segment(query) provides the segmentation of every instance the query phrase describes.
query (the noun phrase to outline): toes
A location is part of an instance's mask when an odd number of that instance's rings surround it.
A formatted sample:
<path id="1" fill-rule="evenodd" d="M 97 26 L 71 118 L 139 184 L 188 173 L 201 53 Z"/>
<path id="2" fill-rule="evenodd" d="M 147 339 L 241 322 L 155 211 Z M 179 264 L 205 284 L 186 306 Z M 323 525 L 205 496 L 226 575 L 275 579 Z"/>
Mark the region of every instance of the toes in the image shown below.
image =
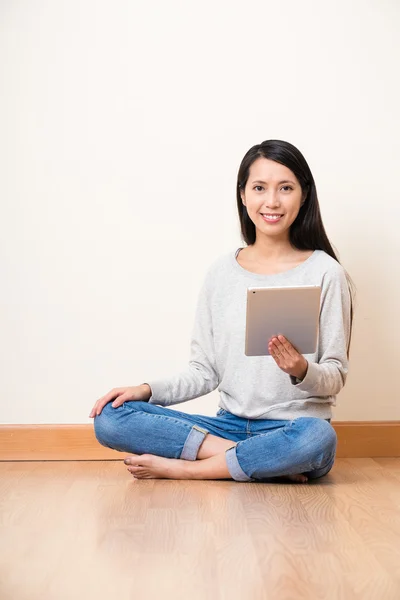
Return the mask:
<path id="1" fill-rule="evenodd" d="M 131 466 L 127 469 L 130 473 L 135 474 L 140 473 L 143 471 L 143 467 L 138 465 L 134 466 Z"/>
<path id="2" fill-rule="evenodd" d="M 309 480 L 308 479 L 305 475 L 301 474 L 297 474 L 299 475 L 292 476 L 289 478 L 293 481 L 301 483 L 305 483 Z"/>
<path id="3" fill-rule="evenodd" d="M 140 457 L 140 455 L 132 454 L 124 459 L 124 463 L 127 464 L 134 465 Z"/>
<path id="4" fill-rule="evenodd" d="M 283 480 L 288 480 L 297 483 L 306 483 L 308 482 L 308 478 L 306 475 L 302 474 L 293 474 L 289 475 L 283 476 Z"/>
<path id="5" fill-rule="evenodd" d="M 137 470 L 129 469 L 128 469 L 131 473 L 133 477 L 133 478 L 138 479 L 151 478 L 152 474 L 148 471 L 142 467 L 139 467 L 135 469 Z"/>
<path id="6" fill-rule="evenodd" d="M 149 461 L 153 460 L 152 459 L 152 455 L 150 455 L 144 454 L 140 455 L 133 454 L 124 459 L 124 463 L 127 465 L 138 465 L 149 464 Z"/>

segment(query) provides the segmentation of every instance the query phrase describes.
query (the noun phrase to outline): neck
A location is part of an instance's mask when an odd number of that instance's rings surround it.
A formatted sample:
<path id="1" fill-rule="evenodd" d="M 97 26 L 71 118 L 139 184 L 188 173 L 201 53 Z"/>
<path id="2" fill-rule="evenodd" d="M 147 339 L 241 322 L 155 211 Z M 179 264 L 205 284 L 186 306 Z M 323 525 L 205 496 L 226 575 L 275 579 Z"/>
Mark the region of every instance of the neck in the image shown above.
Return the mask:
<path id="1" fill-rule="evenodd" d="M 255 254 L 259 260 L 271 261 L 273 262 L 281 260 L 289 255 L 293 254 L 294 249 L 289 240 L 288 236 L 285 238 L 276 238 L 264 236 L 258 236 L 257 234 L 256 240 L 252 247 Z"/>

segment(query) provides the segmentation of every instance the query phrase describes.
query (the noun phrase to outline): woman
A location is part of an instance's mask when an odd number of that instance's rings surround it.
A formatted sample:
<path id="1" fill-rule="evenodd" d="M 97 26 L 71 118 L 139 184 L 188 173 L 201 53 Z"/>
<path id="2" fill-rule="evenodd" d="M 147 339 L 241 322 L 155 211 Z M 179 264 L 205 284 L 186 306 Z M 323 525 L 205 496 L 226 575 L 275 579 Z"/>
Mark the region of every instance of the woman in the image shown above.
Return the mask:
<path id="1" fill-rule="evenodd" d="M 98 441 L 103 445 L 133 454 L 124 461 L 134 478 L 215 479 L 233 479 L 237 481 L 263 481 L 282 477 L 301 482 L 324 476 L 331 469 L 335 458 L 336 434 L 330 423 L 332 405 L 346 381 L 353 312 L 350 280 L 337 258 L 324 230 L 313 176 L 303 155 L 292 144 L 279 140 L 269 140 L 251 148 L 245 155 L 239 168 L 237 186 L 237 205 L 245 247 L 219 257 L 209 268 L 199 296 L 191 343 L 191 354 L 188 367 L 176 376 L 131 387 L 114 389 L 97 401 L 91 412 Z M 318 346 L 316 354 L 304 356 L 298 353 L 289 340 L 278 334 L 267 341 L 270 355 L 249 357 L 244 354 L 246 299 L 247 286 L 320 285 L 322 289 Z M 220 394 L 219 409 L 215 417 L 188 414 L 165 408 L 210 393 L 218 387 Z"/>

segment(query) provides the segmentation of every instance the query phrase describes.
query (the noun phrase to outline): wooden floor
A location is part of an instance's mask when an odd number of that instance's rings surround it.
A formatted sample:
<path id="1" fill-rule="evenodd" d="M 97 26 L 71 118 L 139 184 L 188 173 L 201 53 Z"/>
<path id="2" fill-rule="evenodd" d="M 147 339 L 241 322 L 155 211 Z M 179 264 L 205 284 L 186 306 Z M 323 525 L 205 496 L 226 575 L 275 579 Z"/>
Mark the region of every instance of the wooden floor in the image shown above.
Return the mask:
<path id="1" fill-rule="evenodd" d="M 274 600 L 353 599 L 400 600 L 400 459 L 339 459 L 330 474 L 318 482 L 304 485 L 291 484 L 240 483 L 229 481 L 207 481 L 132 480 L 122 462 L 0 462 L 0 600 L 210 600 Z"/>

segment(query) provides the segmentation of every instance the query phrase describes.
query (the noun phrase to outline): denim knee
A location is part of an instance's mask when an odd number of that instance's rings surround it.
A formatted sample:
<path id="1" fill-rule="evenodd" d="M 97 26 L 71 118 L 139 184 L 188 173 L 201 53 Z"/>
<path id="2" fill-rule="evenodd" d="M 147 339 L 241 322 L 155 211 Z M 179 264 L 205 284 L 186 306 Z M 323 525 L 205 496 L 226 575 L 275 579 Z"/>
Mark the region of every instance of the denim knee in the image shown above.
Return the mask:
<path id="1" fill-rule="evenodd" d="M 322 466 L 332 461 L 335 455 L 337 443 L 337 436 L 335 431 L 330 423 L 323 419 L 312 417 L 302 417 L 296 420 L 297 422 L 302 421 L 302 427 L 306 426 L 307 436 L 310 441 L 310 445 L 313 449 L 314 459 L 319 466 Z"/>
<path id="2" fill-rule="evenodd" d="M 123 410 L 123 406 L 114 409 L 109 402 L 103 409 L 101 413 L 94 418 L 94 429 L 96 438 L 100 444 L 110 448 L 115 448 L 120 429 L 118 425 L 118 418 Z"/>

